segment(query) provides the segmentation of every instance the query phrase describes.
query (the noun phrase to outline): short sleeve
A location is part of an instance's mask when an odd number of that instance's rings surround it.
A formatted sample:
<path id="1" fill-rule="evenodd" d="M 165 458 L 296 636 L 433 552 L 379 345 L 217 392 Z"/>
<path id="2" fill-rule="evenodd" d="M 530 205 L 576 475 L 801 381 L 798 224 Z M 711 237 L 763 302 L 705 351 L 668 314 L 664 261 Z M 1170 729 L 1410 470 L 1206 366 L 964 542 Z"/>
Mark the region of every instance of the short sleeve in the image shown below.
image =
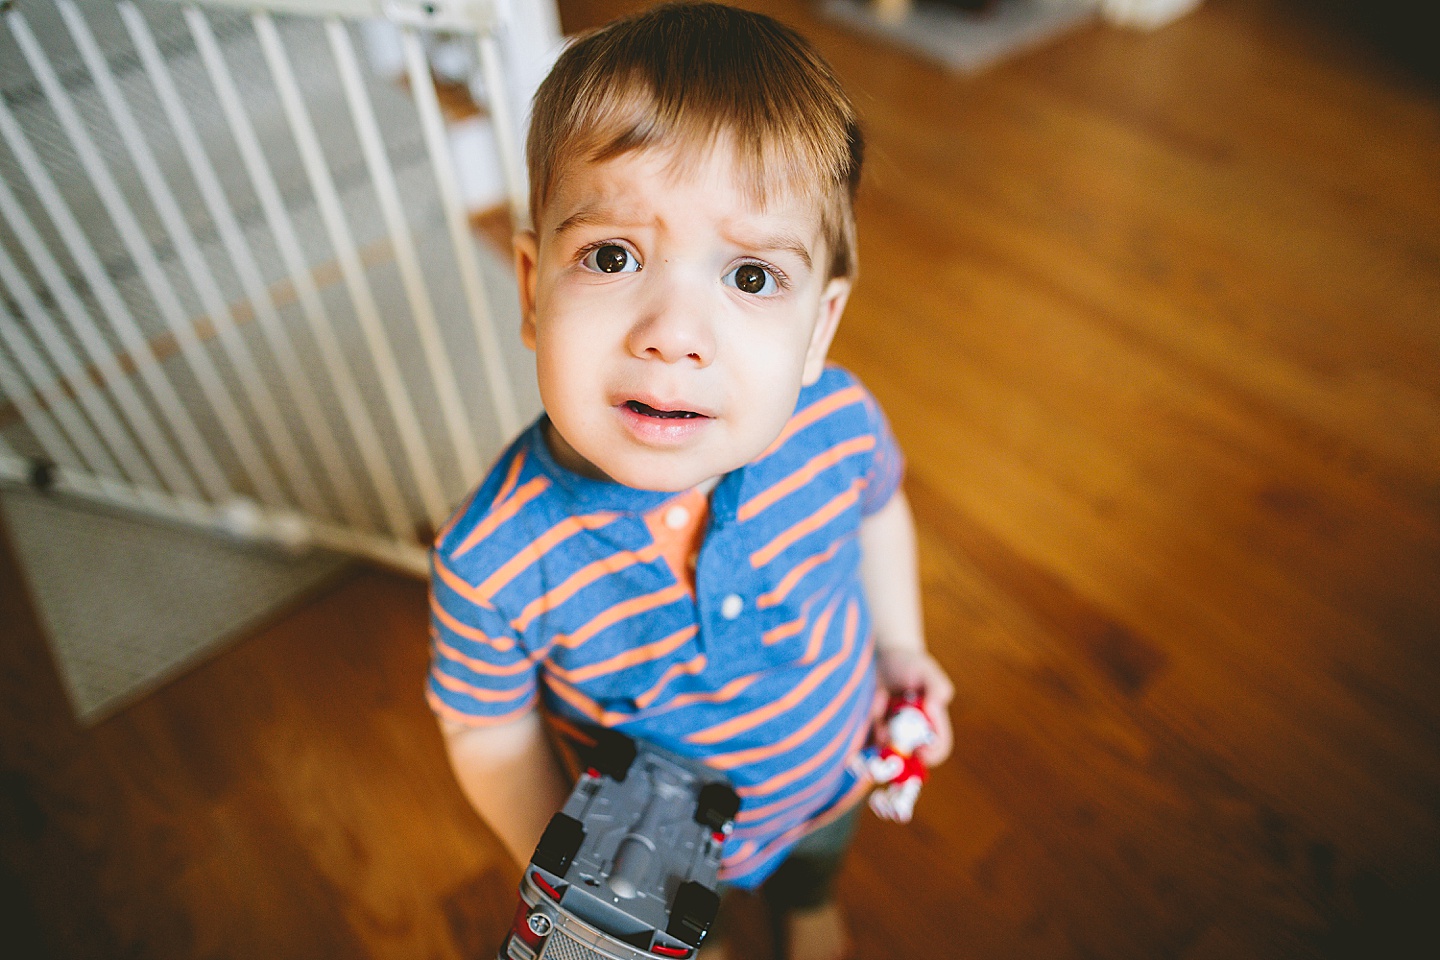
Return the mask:
<path id="1" fill-rule="evenodd" d="M 500 724 L 517 720 L 534 709 L 537 692 L 536 664 L 503 613 L 473 596 L 473 590 L 461 576 L 446 566 L 441 555 L 431 551 L 432 573 L 430 580 L 431 662 L 427 683 L 427 699 L 433 711 L 441 717 L 472 726 Z"/>
<path id="2" fill-rule="evenodd" d="M 866 487 L 861 500 L 862 515 L 868 517 L 880 511 L 889 501 L 899 487 L 903 478 L 905 467 L 904 457 L 893 435 L 888 421 L 876 398 L 866 390 L 864 397 L 864 405 L 868 424 L 875 441 L 871 462 L 866 478 Z"/>

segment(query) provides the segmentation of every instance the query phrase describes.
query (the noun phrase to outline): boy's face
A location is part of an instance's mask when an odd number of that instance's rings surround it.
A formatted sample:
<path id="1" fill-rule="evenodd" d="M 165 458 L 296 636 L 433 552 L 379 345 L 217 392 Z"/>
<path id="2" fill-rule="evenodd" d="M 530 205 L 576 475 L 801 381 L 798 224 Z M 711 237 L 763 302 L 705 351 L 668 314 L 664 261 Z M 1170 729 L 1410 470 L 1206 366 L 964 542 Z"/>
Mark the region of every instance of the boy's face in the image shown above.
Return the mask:
<path id="1" fill-rule="evenodd" d="M 659 149 L 633 150 L 601 163 L 575 163 L 558 181 L 537 221 L 537 232 L 516 239 L 516 265 L 521 293 L 523 341 L 536 352 L 539 389 L 553 428 L 547 438 L 558 461 L 578 472 L 639 488 L 672 491 L 712 485 L 720 476 L 756 458 L 774 440 L 794 409 L 800 388 L 818 378 L 849 289 L 849 280 L 827 278 L 828 252 L 822 236 L 818 204 L 809 198 L 776 195 L 760 208 L 732 177 L 731 151 L 725 143 L 676 165 L 674 152 Z"/>

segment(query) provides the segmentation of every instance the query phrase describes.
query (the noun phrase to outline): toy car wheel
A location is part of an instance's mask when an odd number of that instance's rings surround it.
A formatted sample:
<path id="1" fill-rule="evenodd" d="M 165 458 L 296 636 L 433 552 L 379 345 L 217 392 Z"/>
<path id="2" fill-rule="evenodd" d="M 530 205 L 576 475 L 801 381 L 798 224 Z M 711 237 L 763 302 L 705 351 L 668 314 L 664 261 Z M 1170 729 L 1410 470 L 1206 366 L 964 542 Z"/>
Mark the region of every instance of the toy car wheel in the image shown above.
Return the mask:
<path id="1" fill-rule="evenodd" d="M 695 881 L 687 881 L 678 889 L 671 911 L 666 933 L 693 947 L 698 947 L 704 939 L 715 919 L 719 905 L 719 897 L 715 892 Z"/>
<path id="2" fill-rule="evenodd" d="M 596 728 L 594 732 L 595 744 L 590 753 L 590 762 L 600 773 L 619 782 L 624 782 L 629 770 L 637 755 L 637 747 L 633 739 L 619 732 L 603 728 Z"/>
<path id="3" fill-rule="evenodd" d="M 740 798 L 734 789 L 727 784 L 718 782 L 712 782 L 703 787 L 697 799 L 695 821 L 716 832 L 723 831 L 728 824 L 733 821 L 739 810 Z"/>
<path id="4" fill-rule="evenodd" d="M 532 858 L 532 864 L 559 877 L 564 876 L 584 841 L 585 831 L 580 821 L 563 813 L 556 813 L 547 826 Z"/>

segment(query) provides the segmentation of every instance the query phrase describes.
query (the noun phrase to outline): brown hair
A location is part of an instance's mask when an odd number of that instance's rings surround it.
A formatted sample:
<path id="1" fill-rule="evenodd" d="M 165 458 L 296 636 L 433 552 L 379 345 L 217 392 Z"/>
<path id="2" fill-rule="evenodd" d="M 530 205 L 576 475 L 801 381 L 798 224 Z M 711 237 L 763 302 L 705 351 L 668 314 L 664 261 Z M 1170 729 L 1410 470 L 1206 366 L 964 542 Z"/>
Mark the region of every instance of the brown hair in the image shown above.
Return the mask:
<path id="1" fill-rule="evenodd" d="M 666 4 L 617 21 L 581 37 L 564 52 L 536 94 L 527 148 L 531 209 L 538 214 L 568 162 L 577 157 L 593 163 L 645 147 L 708 146 L 723 138 L 733 146 L 741 184 L 758 203 L 764 203 L 773 184 L 794 195 L 815 197 L 820 209 L 823 233 L 830 253 L 830 277 L 853 276 L 856 268 L 853 204 L 863 157 L 863 139 L 852 104 L 820 54 L 796 32 L 766 16 L 712 3 Z"/>

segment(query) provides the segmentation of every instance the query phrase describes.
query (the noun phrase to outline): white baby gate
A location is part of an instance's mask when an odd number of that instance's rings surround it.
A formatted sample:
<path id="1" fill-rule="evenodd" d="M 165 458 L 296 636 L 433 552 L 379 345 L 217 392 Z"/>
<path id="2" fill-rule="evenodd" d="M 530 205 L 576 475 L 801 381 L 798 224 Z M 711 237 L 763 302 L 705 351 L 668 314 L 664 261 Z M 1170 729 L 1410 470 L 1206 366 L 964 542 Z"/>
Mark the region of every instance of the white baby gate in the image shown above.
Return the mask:
<path id="1" fill-rule="evenodd" d="M 472 36 L 512 216 L 523 218 L 525 189 L 493 4 L 484 0 L 267 0 L 261 3 L 20 0 L 2 3 L 8 32 L 0 38 L 0 479 L 32 483 L 150 515 L 298 547 L 311 543 L 423 574 L 424 543 L 534 406 L 513 333 L 497 327 L 484 273 L 498 273 L 474 243 L 423 41 L 429 30 Z M 363 69 L 351 36 L 358 18 L 383 18 L 398 27 L 405 65 L 404 81 Z M 495 304 L 514 299 L 510 288 L 493 284 Z"/>

